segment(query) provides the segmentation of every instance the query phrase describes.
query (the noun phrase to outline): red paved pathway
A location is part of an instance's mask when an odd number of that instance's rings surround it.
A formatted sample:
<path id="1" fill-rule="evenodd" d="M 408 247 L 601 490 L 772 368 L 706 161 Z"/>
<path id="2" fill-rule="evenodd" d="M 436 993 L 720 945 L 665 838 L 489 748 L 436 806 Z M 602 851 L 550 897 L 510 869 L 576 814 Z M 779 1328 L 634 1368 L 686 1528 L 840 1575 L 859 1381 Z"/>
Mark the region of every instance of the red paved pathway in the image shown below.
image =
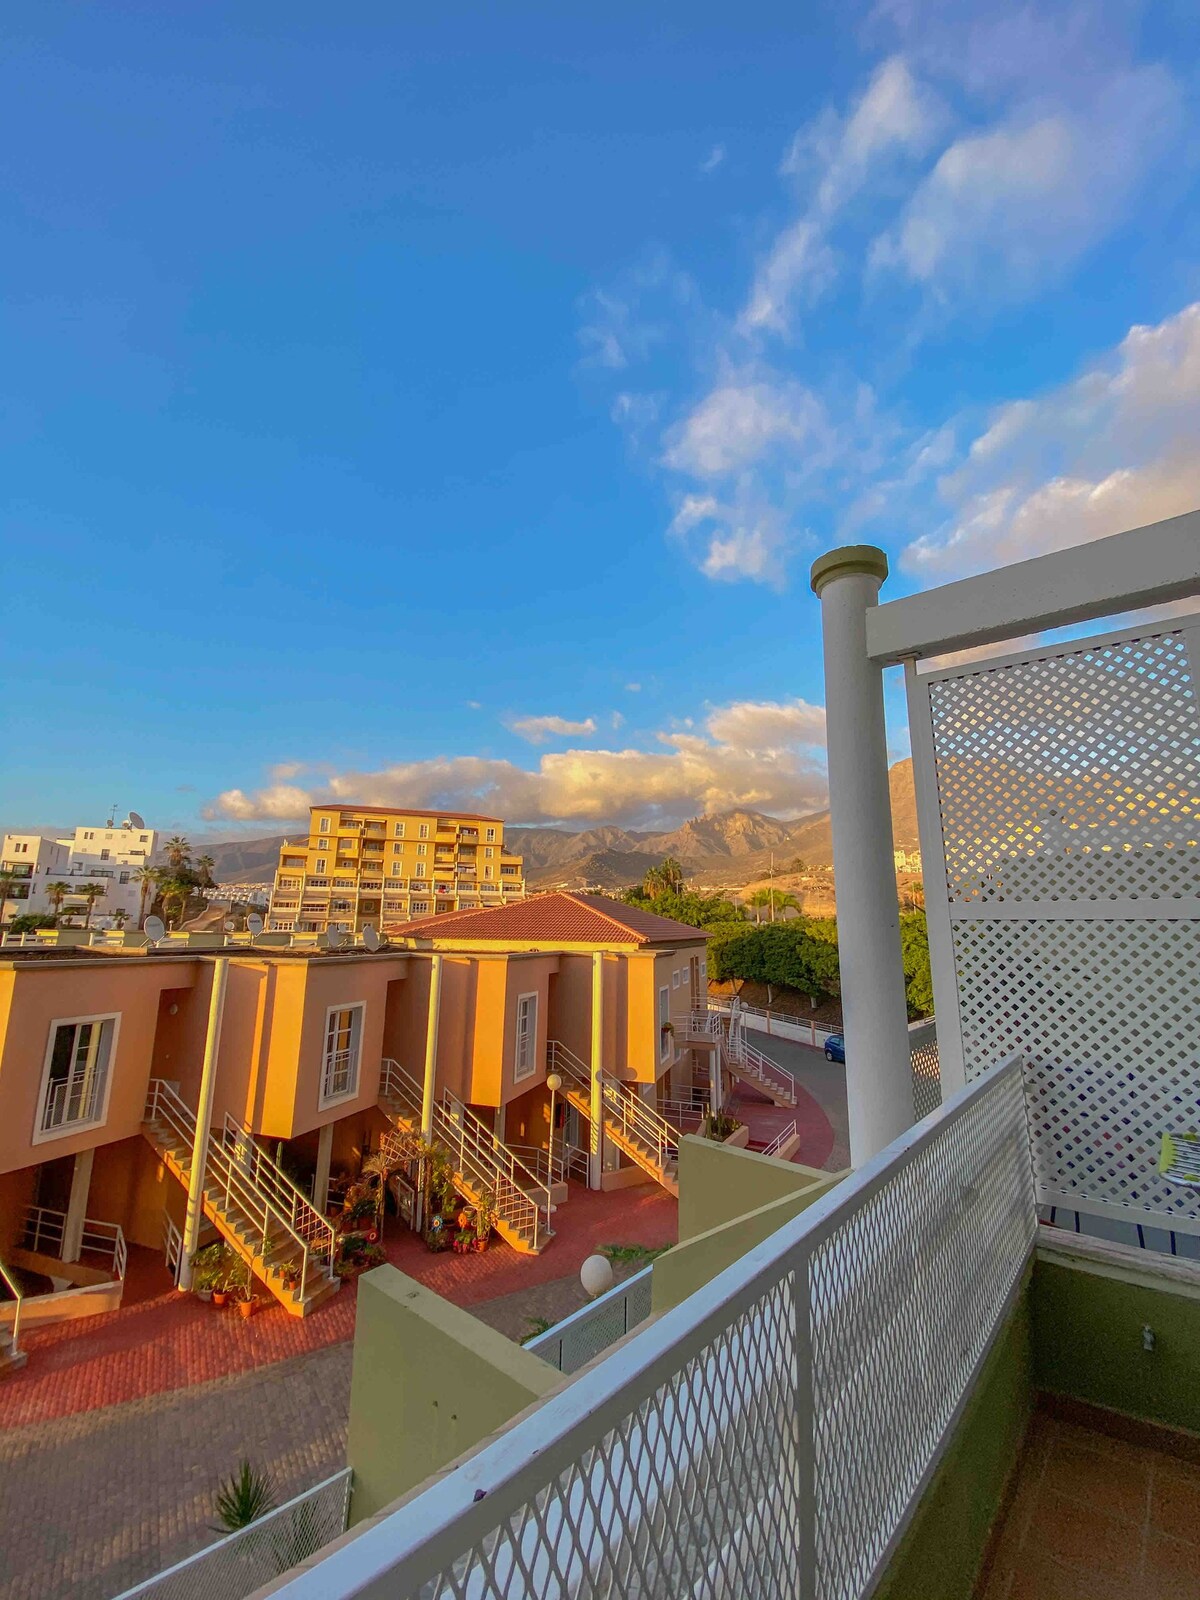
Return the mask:
<path id="1" fill-rule="evenodd" d="M 794 1120 L 800 1137 L 799 1145 L 790 1159 L 794 1162 L 818 1169 L 824 1168 L 834 1148 L 836 1133 L 831 1121 L 813 1096 L 798 1083 L 795 1087 L 798 1102 L 795 1109 L 777 1106 L 749 1086 L 740 1083 L 732 1104 L 732 1115 L 750 1127 L 750 1148 L 763 1148 Z"/>
<path id="2" fill-rule="evenodd" d="M 294 1318 L 274 1303 L 247 1320 L 228 1308 L 221 1310 L 175 1291 L 155 1292 L 163 1276 L 152 1251 L 132 1251 L 127 1303 L 117 1311 L 23 1335 L 29 1365 L 0 1384 L 0 1429 L 36 1423 L 232 1375 L 349 1339 L 353 1333 L 356 1286 L 351 1283 L 309 1318 Z M 522 1256 L 498 1242 L 481 1255 L 434 1254 L 392 1218 L 385 1244 L 390 1262 L 459 1306 L 469 1306 L 577 1273 L 584 1259 L 606 1244 L 658 1246 L 676 1241 L 677 1202 L 655 1186 L 598 1195 L 573 1184 L 569 1203 L 557 1213 L 558 1237 L 539 1257 Z"/>

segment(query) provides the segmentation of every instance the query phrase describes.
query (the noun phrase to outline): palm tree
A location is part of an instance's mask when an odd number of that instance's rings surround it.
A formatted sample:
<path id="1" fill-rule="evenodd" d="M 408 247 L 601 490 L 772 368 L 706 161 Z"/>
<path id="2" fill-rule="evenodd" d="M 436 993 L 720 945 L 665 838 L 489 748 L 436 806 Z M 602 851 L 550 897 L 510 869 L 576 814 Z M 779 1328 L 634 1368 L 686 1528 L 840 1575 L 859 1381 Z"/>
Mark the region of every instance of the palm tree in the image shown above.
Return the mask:
<path id="1" fill-rule="evenodd" d="M 84 925 L 85 929 L 90 927 L 90 920 L 93 913 L 95 902 L 106 895 L 106 885 L 100 883 L 90 882 L 80 886 L 77 892 L 85 899 L 86 903 L 85 921 Z"/>
<path id="2" fill-rule="evenodd" d="M 136 870 L 133 875 L 133 881 L 139 885 L 140 897 L 137 924 L 140 929 L 145 917 L 148 900 L 152 901 L 155 892 L 162 878 L 160 869 L 145 865 Z"/>
<path id="3" fill-rule="evenodd" d="M 60 880 L 51 883 L 46 886 L 45 892 L 49 900 L 56 919 L 61 912 L 62 905 L 65 898 L 71 891 L 71 886 Z"/>
<path id="4" fill-rule="evenodd" d="M 8 902 L 13 897 L 12 893 L 13 887 L 17 880 L 17 875 L 11 868 L 5 867 L 0 870 L 0 922 L 3 922 Z"/>
<path id="5" fill-rule="evenodd" d="M 657 899 L 664 891 L 666 886 L 664 882 L 660 868 L 651 866 L 645 873 L 642 884 L 643 893 L 650 899 Z"/>
<path id="6" fill-rule="evenodd" d="M 681 865 L 676 858 L 667 856 L 661 863 L 658 869 L 665 889 L 670 892 L 681 892 L 684 886 L 684 873 Z"/>
<path id="7" fill-rule="evenodd" d="M 129 912 L 123 908 L 117 908 L 112 914 L 112 919 L 118 930 L 122 929 L 129 918 Z"/>
<path id="8" fill-rule="evenodd" d="M 191 857 L 191 847 L 186 838 L 176 835 L 166 841 L 167 862 L 169 867 L 176 871 L 190 863 Z"/>
<path id="9" fill-rule="evenodd" d="M 165 912 L 172 901 L 177 905 L 176 925 L 182 921 L 192 887 L 191 881 L 182 877 L 175 877 L 164 873 L 160 880 L 160 891 Z"/>
<path id="10" fill-rule="evenodd" d="M 200 880 L 200 886 L 204 888 L 210 888 L 214 886 L 214 880 L 212 876 L 212 870 L 215 865 L 215 859 L 210 855 L 206 854 L 199 857 L 195 864 Z"/>
<path id="11" fill-rule="evenodd" d="M 773 914 L 787 908 L 802 912 L 802 906 L 795 895 L 770 888 L 760 888 L 750 896 L 747 903 L 754 908 L 770 908 Z"/>

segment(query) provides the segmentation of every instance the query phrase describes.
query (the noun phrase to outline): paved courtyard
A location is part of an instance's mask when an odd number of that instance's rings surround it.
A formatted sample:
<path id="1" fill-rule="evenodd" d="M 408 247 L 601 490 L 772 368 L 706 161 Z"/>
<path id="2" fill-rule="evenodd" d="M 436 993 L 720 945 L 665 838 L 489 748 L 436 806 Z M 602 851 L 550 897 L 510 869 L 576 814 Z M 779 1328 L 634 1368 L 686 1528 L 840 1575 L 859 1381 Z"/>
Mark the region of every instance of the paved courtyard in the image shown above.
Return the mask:
<path id="1" fill-rule="evenodd" d="M 213 1493 L 245 1457 L 272 1474 L 280 1501 L 344 1466 L 356 1286 L 350 1285 L 311 1318 L 296 1320 L 274 1305 L 247 1321 L 168 1290 L 101 1317 L 29 1334 L 29 1365 L 0 1386 L 0 1600 L 105 1600 L 213 1541 Z M 574 1187 L 553 1245 L 537 1258 L 522 1257 L 501 1244 L 481 1255 L 430 1254 L 416 1237 L 394 1227 L 385 1242 L 394 1264 L 515 1340 L 532 1331 L 532 1318 L 556 1321 L 584 1302 L 577 1274 L 584 1257 L 607 1244 L 652 1248 L 675 1241 L 677 1203 L 659 1189 L 647 1186 L 604 1196 Z"/>

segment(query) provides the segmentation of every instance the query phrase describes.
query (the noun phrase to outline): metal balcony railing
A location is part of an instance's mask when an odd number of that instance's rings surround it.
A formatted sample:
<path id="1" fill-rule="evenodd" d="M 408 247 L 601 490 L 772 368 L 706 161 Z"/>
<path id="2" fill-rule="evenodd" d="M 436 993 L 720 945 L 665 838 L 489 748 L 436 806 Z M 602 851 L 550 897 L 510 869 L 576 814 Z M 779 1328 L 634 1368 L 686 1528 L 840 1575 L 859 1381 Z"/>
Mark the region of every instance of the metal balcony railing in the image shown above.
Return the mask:
<path id="1" fill-rule="evenodd" d="M 1033 1251 L 1036 1218 L 1019 1062 L 1015 1059 L 989 1072 L 672 1310 L 643 1324 L 611 1352 L 418 1493 L 276 1587 L 276 1600 L 337 1600 L 377 1594 L 396 1600 L 494 1600 L 518 1594 L 769 1596 L 790 1600 L 860 1600 L 875 1589 L 952 1437 L 997 1338 L 1017 1301 Z"/>

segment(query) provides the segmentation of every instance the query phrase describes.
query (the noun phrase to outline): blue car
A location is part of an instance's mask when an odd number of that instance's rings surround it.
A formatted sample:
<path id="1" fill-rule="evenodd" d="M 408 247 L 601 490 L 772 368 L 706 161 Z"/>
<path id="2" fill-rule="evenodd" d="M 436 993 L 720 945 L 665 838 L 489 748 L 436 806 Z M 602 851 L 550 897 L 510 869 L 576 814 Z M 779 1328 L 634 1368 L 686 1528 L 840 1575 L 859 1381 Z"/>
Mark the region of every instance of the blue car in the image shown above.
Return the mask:
<path id="1" fill-rule="evenodd" d="M 824 1053 L 826 1060 L 845 1064 L 845 1043 L 843 1033 L 831 1034 L 826 1040 L 824 1047 Z"/>

